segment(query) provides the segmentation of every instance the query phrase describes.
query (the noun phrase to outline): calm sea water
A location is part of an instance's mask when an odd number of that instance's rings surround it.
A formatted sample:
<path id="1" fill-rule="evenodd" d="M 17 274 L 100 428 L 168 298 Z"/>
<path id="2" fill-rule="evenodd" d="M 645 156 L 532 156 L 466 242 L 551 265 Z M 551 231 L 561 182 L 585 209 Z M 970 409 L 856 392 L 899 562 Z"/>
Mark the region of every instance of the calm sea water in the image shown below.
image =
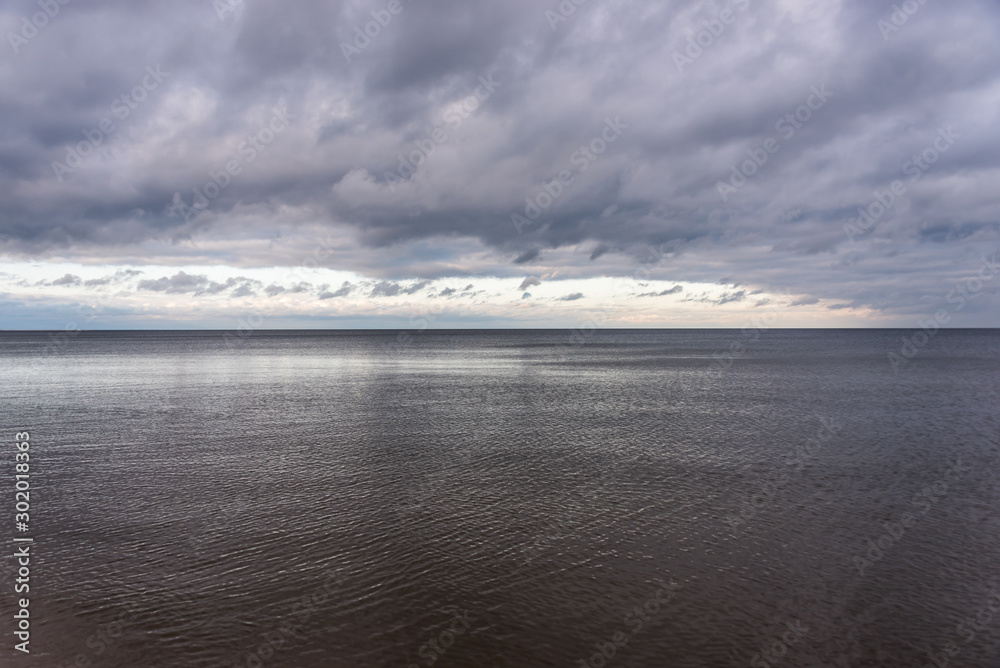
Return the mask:
<path id="1" fill-rule="evenodd" d="M 349 667 L 736 666 L 924 666 L 952 651 L 949 666 L 1000 666 L 1000 331 L 943 331 L 897 371 L 886 360 L 910 331 L 765 331 L 715 331 L 564 332 L 417 332 L 400 347 L 396 332 L 258 332 L 237 341 L 216 333 L 81 333 L 54 345 L 48 334 L 0 333 L 0 463 L 2 467 L 1 664 L 37 666 L 184 667 L 215 666 Z M 31 433 L 31 656 L 14 654 L 12 572 L 14 435 Z"/>

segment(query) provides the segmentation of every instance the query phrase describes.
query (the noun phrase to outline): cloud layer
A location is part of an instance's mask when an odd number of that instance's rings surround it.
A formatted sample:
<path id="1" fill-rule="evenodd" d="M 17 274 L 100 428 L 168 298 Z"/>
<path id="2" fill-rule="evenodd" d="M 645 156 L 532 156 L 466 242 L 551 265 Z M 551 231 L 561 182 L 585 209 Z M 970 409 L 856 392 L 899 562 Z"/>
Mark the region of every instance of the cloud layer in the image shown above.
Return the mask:
<path id="1" fill-rule="evenodd" d="M 366 1 L 124 2 L 69 3 L 33 33 L 21 20 L 37 11 L 35 3 L 0 3 L 5 42 L 0 72 L 7 95 L 0 99 L 0 250 L 9 266 L 27 262 L 70 266 L 49 286 L 81 290 L 112 286 L 110 275 L 85 278 L 75 266 L 156 267 L 129 289 L 193 300 L 206 295 L 272 300 L 308 293 L 327 305 L 344 298 L 452 298 L 461 286 L 485 277 L 511 279 L 507 320 L 517 324 L 525 290 L 566 281 L 657 280 L 666 284 L 621 294 L 636 304 L 658 298 L 753 306 L 758 290 L 797 295 L 789 304 L 821 307 L 845 323 L 898 321 L 926 315 L 1000 247 L 1000 103 L 1000 6 L 986 0 L 894 4 L 853 0 L 735 0 L 728 2 L 593 0 L 581 3 L 467 0 L 430 3 Z M 966 324 L 995 324 L 997 280 L 960 314 Z M 350 275 L 323 287 L 293 280 L 291 269 L 310 263 Z M 556 289 L 566 308 L 598 305 L 602 290 L 564 285 Z M 730 285 L 722 297 L 684 290 L 693 284 Z M 228 267 L 227 275 L 190 274 L 184 267 Z M 249 269 L 273 269 L 268 278 L 247 278 Z"/>

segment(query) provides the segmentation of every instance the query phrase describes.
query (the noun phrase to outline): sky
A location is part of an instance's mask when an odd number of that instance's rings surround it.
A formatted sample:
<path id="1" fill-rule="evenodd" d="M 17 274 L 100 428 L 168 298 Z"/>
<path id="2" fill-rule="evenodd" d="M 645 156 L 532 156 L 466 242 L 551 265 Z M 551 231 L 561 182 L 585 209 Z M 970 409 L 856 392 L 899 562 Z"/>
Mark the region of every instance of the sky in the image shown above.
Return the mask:
<path id="1" fill-rule="evenodd" d="M 0 1 L 0 329 L 286 328 L 641 327 L 744 327 L 759 322 L 788 327 L 1000 327 L 1000 121 L 1000 5 L 991 0 L 728 0 L 723 2 L 599 0 L 181 0 Z"/>

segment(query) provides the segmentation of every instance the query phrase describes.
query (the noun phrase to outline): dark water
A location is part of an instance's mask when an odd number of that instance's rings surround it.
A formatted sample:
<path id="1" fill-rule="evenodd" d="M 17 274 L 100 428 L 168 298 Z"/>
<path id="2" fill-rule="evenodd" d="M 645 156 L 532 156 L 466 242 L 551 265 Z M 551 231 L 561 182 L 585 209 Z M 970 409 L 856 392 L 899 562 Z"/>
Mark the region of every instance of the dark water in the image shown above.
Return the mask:
<path id="1" fill-rule="evenodd" d="M 0 334 L 3 555 L 12 554 L 14 434 L 26 430 L 31 434 L 31 656 L 13 652 L 13 558 L 2 559 L 0 665 L 153 667 L 166 666 L 408 667 L 675 666 L 923 666 L 952 649 L 949 666 L 1000 666 L 1000 592 L 1000 331 L 943 331 L 896 373 L 886 359 L 911 331 L 764 331 L 756 341 L 739 331 L 543 332 L 417 333 L 401 348 L 394 333 L 266 333 L 228 341 L 219 333 L 83 333 L 54 344 L 43 334 Z M 744 347 L 721 368 L 710 366 L 736 342 Z"/>

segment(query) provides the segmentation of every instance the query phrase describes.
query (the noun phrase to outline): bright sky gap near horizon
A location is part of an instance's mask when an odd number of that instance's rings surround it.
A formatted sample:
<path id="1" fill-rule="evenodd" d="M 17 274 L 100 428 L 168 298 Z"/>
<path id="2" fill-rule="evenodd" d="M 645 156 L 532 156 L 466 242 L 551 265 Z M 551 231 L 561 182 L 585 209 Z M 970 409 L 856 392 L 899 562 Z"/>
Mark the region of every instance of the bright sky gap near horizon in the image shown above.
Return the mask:
<path id="1" fill-rule="evenodd" d="M 277 2 L 273 0 L 105 1 L 0 1 L 0 82 L 0 329 L 234 328 L 251 317 L 264 328 L 557 327 L 740 327 L 762 318 L 775 327 L 918 327 L 929 319 L 953 327 L 1000 327 L 1000 192 L 1000 5 L 990 1 L 728 0 L 722 2 L 587 0 Z"/>

